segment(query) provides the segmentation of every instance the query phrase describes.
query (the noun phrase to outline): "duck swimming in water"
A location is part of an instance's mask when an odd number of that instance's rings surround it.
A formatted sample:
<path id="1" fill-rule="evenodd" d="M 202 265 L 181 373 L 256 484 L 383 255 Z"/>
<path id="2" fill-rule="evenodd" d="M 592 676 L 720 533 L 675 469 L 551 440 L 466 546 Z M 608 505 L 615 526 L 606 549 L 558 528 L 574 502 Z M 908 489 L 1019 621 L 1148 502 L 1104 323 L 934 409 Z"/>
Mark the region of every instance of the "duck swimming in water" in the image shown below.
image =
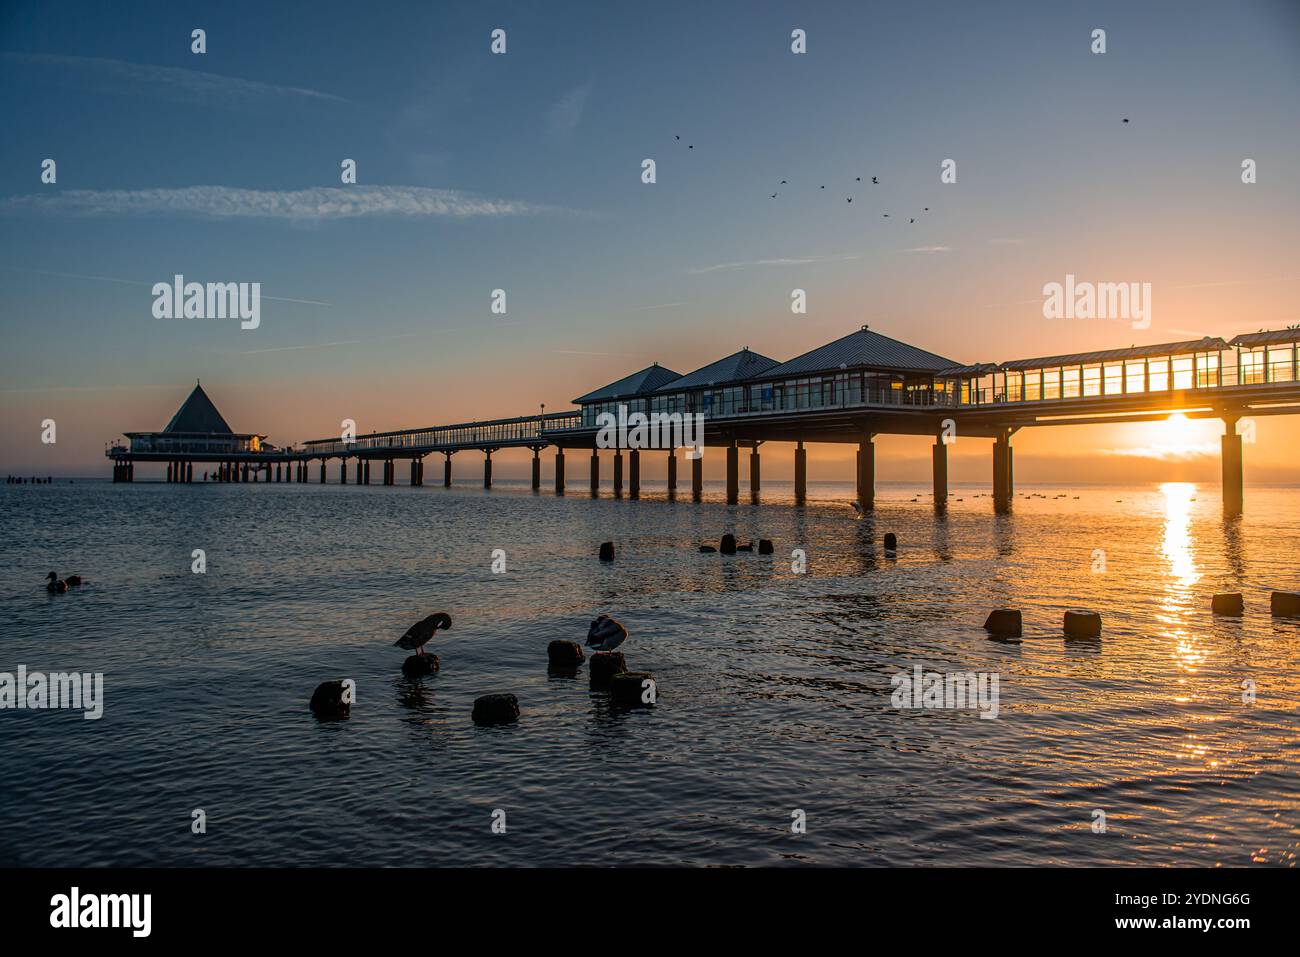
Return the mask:
<path id="1" fill-rule="evenodd" d="M 628 637 L 627 629 L 615 619 L 603 614 L 592 621 L 586 641 L 586 645 L 594 648 L 598 651 L 610 651 L 621 645 Z"/>
<path id="2" fill-rule="evenodd" d="M 46 587 L 47 592 L 52 593 L 65 593 L 68 589 L 68 582 L 58 579 L 57 574 L 52 570 L 47 576 L 48 581 Z"/>
<path id="3" fill-rule="evenodd" d="M 415 650 L 417 655 L 423 655 L 423 647 L 433 636 L 437 629 L 449 629 L 453 623 L 446 613 L 436 613 L 425 618 L 411 627 L 405 634 L 393 644 L 406 650 Z"/>

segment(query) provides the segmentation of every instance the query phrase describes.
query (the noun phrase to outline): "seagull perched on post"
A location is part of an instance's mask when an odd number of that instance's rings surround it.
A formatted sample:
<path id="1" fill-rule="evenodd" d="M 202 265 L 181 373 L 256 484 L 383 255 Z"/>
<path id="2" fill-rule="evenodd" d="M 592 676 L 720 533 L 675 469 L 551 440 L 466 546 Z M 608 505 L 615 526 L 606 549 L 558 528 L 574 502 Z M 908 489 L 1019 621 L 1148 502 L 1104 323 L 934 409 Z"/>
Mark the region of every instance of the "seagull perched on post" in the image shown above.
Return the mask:
<path id="1" fill-rule="evenodd" d="M 593 647 L 598 651 L 610 651 L 619 646 L 627 639 L 628 635 L 627 629 L 620 623 L 614 619 L 602 614 L 592 621 L 586 642 L 586 646 Z"/>
<path id="2" fill-rule="evenodd" d="M 423 647 L 433 636 L 437 629 L 449 629 L 452 624 L 450 617 L 444 613 L 434 613 L 409 628 L 405 634 L 393 644 L 406 650 L 414 650 L 417 655 L 424 655 Z"/>

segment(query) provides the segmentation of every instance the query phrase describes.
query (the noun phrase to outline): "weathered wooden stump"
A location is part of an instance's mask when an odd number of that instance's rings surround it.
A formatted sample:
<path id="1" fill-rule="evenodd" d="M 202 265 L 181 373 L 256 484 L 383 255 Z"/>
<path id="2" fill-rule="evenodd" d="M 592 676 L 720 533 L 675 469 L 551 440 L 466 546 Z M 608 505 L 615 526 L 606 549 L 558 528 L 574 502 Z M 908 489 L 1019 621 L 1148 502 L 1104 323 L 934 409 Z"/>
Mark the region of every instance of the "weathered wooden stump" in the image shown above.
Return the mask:
<path id="1" fill-rule="evenodd" d="M 1022 612 L 1018 609 L 994 609 L 989 614 L 983 627 L 992 633 L 998 635 L 1019 637 L 1022 633 Z"/>
<path id="2" fill-rule="evenodd" d="M 475 700 L 472 713 L 472 720 L 479 725 L 494 725 L 511 723 L 519 719 L 520 711 L 516 695 L 507 693 L 494 693 L 482 696 Z"/>
<path id="3" fill-rule="evenodd" d="M 656 681 L 650 673 L 634 672 L 623 672 L 613 676 L 610 683 L 611 700 L 617 705 L 623 707 L 651 707 L 657 702 L 658 690 Z"/>
<path id="4" fill-rule="evenodd" d="M 1087 611 L 1066 611 L 1064 615 L 1064 631 L 1066 636 L 1071 638 L 1095 640 L 1100 639 L 1102 623 L 1099 613 Z"/>
<path id="5" fill-rule="evenodd" d="M 437 655 L 425 654 L 420 654 L 408 656 L 403 662 L 402 671 L 405 676 L 412 678 L 426 676 L 438 672 L 440 668 L 440 661 Z"/>

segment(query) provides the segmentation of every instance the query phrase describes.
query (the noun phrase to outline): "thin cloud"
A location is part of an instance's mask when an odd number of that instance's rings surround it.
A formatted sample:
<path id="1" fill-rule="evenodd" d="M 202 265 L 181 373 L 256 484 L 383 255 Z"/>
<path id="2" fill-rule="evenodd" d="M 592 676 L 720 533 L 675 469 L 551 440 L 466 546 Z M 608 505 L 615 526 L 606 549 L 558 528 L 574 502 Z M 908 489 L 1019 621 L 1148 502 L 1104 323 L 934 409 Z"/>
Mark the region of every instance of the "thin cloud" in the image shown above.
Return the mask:
<path id="1" fill-rule="evenodd" d="M 1024 240 L 1017 238 L 994 238 L 987 241 L 990 243 L 994 245 L 1022 245 Z"/>
<path id="2" fill-rule="evenodd" d="M 365 217 L 499 218 L 560 211 L 554 207 L 520 201 L 484 197 L 456 190 L 409 186 L 359 186 L 317 187 L 293 191 L 275 191 L 213 186 L 193 186 L 173 189 L 112 190 L 71 190 L 55 193 L 10 196 L 0 202 L 0 212 L 30 212 L 90 216 L 177 216 L 224 220 L 247 219 L 273 219 L 302 222 Z"/>
<path id="3" fill-rule="evenodd" d="M 308 88 L 285 86 L 194 70 L 135 63 L 107 58 L 13 53 L 0 54 L 4 60 L 21 65 L 52 68 L 58 71 L 57 82 L 95 91 L 123 94 L 230 109 L 240 109 L 287 101 L 339 104 L 350 102 L 342 97 Z"/>
<path id="4" fill-rule="evenodd" d="M 1287 282 L 1300 281 L 1300 276 L 1295 277 L 1283 277 L 1267 279 L 1251 279 L 1220 281 L 1178 285 L 1172 288 L 1183 289 L 1208 288 L 1213 287 L 1243 285 L 1267 284 Z"/>
<path id="5" fill-rule="evenodd" d="M 9 271 L 66 278 L 145 286 L 151 287 L 156 283 L 148 281 L 91 275 L 12 267 L 2 267 Z M 275 301 L 324 306 L 329 307 L 330 303 L 319 301 L 296 298 L 278 297 L 262 294 L 259 298 Z"/>
<path id="6" fill-rule="evenodd" d="M 548 114 L 548 124 L 552 135 L 563 136 L 572 132 L 580 122 L 592 90 L 590 83 L 569 92 L 553 105 Z"/>
<path id="7" fill-rule="evenodd" d="M 841 256 L 837 257 L 811 257 L 767 259 L 718 264 L 688 270 L 689 275 L 698 275 L 716 272 L 760 267 L 804 265 L 828 262 L 836 262 L 858 260 L 860 256 Z"/>
<path id="8" fill-rule="evenodd" d="M 1204 443 L 1193 446 L 1180 446 L 1176 447 L 1156 445 L 1103 450 L 1103 454 L 1116 457 L 1142 458 L 1163 461 L 1191 461 L 1208 458 L 1217 458 L 1221 451 L 1217 443 Z"/>
<path id="9" fill-rule="evenodd" d="M 951 251 L 952 247 L 944 245 L 932 245 L 930 246 L 911 247 L 903 250 L 903 252 L 912 253 L 935 253 Z"/>

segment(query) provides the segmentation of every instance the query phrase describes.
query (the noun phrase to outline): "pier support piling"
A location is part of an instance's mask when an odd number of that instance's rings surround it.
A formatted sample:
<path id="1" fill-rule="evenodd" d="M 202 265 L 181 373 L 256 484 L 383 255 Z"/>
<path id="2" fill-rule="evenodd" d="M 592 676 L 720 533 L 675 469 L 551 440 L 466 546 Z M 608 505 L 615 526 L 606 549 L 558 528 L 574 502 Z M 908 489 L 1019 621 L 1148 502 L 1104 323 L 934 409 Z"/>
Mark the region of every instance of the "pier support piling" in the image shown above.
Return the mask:
<path id="1" fill-rule="evenodd" d="M 600 470 L 600 462 L 598 449 L 593 449 L 590 461 L 590 493 L 592 497 L 597 497 L 599 492 Z"/>
<path id="2" fill-rule="evenodd" d="M 751 498 L 756 502 L 759 496 L 761 484 L 760 477 L 760 457 L 759 448 L 756 443 L 750 452 L 749 473 L 749 482 Z"/>
<path id="3" fill-rule="evenodd" d="M 565 491 L 565 458 L 563 448 L 557 446 L 555 458 L 555 491 L 557 495 L 563 495 Z"/>
<path id="4" fill-rule="evenodd" d="M 1221 456 L 1223 509 L 1225 517 L 1236 517 L 1243 514 L 1244 506 L 1243 451 L 1242 437 L 1237 431 L 1237 417 L 1224 417 L 1225 432 L 1221 439 L 1222 449 Z"/>
<path id="5" fill-rule="evenodd" d="M 634 499 L 639 499 L 640 487 L 640 456 L 639 449 L 633 449 L 629 451 L 629 490 L 630 498 Z"/>
<path id="6" fill-rule="evenodd" d="M 670 499 L 674 499 L 676 495 L 677 477 L 677 459 L 675 453 L 675 449 L 670 448 L 668 451 L 667 464 L 667 494 Z"/>
<path id="7" fill-rule="evenodd" d="M 738 446 L 733 439 L 726 447 L 726 500 L 729 505 L 737 504 L 738 500 Z"/>
<path id="8" fill-rule="evenodd" d="M 933 494 L 935 507 L 941 509 L 946 507 L 948 498 L 948 463 L 947 446 L 940 437 L 935 443 L 932 450 L 933 470 Z"/>
<path id="9" fill-rule="evenodd" d="M 872 510 L 874 506 L 874 487 L 875 457 L 874 436 L 868 432 L 860 444 L 857 456 L 857 491 L 858 501 L 864 510 Z"/>
<path id="10" fill-rule="evenodd" d="M 489 490 L 492 486 L 492 471 L 491 450 L 485 450 L 484 471 L 484 488 Z"/>
<path id="11" fill-rule="evenodd" d="M 799 441 L 795 450 L 794 467 L 794 492 L 796 504 L 802 505 L 806 502 L 807 494 L 807 452 L 802 441 Z"/>
<path id="12" fill-rule="evenodd" d="M 452 487 L 452 452 L 445 453 L 444 472 L 444 487 Z"/>
<path id="13" fill-rule="evenodd" d="M 537 446 L 533 448 L 532 469 L 531 476 L 532 482 L 531 486 L 534 491 L 540 490 L 541 469 L 540 462 L 540 450 Z"/>
<path id="14" fill-rule="evenodd" d="M 616 498 L 621 498 L 623 491 L 623 460 L 621 448 L 616 448 L 614 457 L 613 472 L 614 494 Z"/>
<path id="15" fill-rule="evenodd" d="M 703 472 L 703 447 L 701 446 L 695 450 L 700 453 L 694 458 L 690 458 L 692 477 L 691 475 L 692 497 L 694 502 L 700 502 L 702 498 Z"/>
<path id="16" fill-rule="evenodd" d="M 995 440 L 993 451 L 993 492 L 995 512 L 999 514 L 1010 513 L 1014 494 L 1013 471 L 1013 451 L 1010 445 L 1011 430 L 1000 430 Z"/>

